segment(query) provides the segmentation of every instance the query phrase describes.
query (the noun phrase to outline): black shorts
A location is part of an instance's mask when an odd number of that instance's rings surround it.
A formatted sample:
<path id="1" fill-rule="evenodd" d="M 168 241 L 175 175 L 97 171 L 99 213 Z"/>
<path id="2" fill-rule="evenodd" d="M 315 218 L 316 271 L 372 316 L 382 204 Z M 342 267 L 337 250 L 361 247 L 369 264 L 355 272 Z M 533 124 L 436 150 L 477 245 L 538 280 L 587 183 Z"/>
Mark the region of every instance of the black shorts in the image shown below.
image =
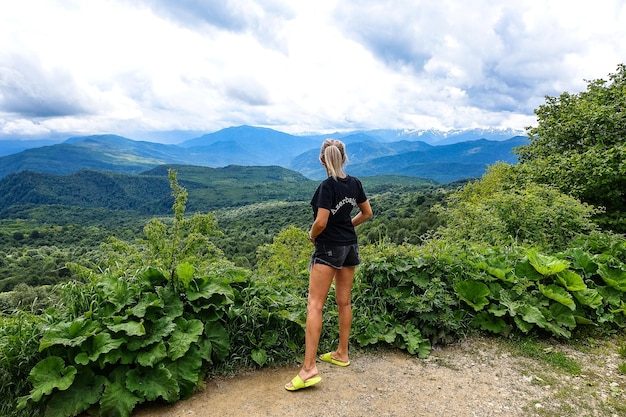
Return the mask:
<path id="1" fill-rule="evenodd" d="M 342 246 L 331 246 L 324 244 L 315 243 L 315 250 L 311 257 L 309 268 L 313 265 L 318 263 L 330 266 L 336 269 L 340 269 L 343 267 L 352 267 L 360 264 L 359 251 L 358 244 L 354 244 Z"/>

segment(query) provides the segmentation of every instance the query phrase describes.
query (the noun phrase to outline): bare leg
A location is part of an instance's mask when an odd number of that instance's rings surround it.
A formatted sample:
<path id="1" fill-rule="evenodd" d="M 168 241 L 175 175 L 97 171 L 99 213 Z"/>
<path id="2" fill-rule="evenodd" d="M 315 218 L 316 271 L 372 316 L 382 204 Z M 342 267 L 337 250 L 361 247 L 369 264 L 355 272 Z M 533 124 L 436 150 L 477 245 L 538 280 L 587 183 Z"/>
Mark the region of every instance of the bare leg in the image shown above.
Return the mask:
<path id="1" fill-rule="evenodd" d="M 305 355 L 303 365 L 299 373 L 300 377 L 304 381 L 318 374 L 316 364 L 317 350 L 322 328 L 322 311 L 334 276 L 337 270 L 329 266 L 321 264 L 314 264 L 311 269 L 310 278 L 305 337 Z"/>
<path id="2" fill-rule="evenodd" d="M 351 298 L 351 292 L 355 271 L 355 267 L 345 267 L 335 273 L 335 284 L 336 302 L 338 307 L 339 319 L 339 339 L 338 348 L 335 353 L 331 356 L 335 359 L 344 362 L 350 361 L 348 353 L 349 347 L 349 338 L 351 330 L 352 319 Z"/>

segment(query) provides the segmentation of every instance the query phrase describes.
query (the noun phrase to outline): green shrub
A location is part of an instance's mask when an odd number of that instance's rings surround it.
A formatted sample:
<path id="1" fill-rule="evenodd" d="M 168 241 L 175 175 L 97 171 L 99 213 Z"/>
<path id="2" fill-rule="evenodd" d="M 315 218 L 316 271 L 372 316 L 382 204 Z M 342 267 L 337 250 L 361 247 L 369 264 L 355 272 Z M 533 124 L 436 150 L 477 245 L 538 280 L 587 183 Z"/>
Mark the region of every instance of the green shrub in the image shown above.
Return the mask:
<path id="1" fill-rule="evenodd" d="M 530 246 L 538 246 L 550 251 L 566 249 L 571 240 L 580 235 L 586 235 L 598 228 L 590 218 L 600 211 L 563 193 L 548 185 L 536 184 L 522 179 L 520 168 L 501 163 L 490 167 L 487 172 L 481 179 L 467 185 L 450 196 L 447 206 L 438 206 L 437 210 L 444 220 L 446 226 L 439 229 L 439 236 L 451 242 L 466 241 L 494 246 L 508 246 L 514 244 Z"/>
<path id="2" fill-rule="evenodd" d="M 12 291 L 0 293 L 0 311 L 8 314 L 20 310 L 35 313 L 40 313 L 51 306 L 56 302 L 56 295 L 51 286 L 38 286 L 34 287 L 24 283 L 21 283 L 16 285 Z"/>
<path id="3" fill-rule="evenodd" d="M 38 351 L 39 341 L 43 332 L 43 325 L 47 316 L 40 316 L 18 310 L 10 315 L 0 314 L 0 393 L 0 415 L 10 417 L 34 417 L 43 415 L 43 406 L 39 404 L 30 404 L 20 411 L 16 410 L 18 399 L 29 394 L 31 386 L 27 380 L 30 372 L 37 362 L 45 356 Z"/>
<path id="4" fill-rule="evenodd" d="M 406 350 L 410 353 L 425 357 L 430 353 L 431 343 L 446 343 L 459 338 L 466 330 L 467 320 L 453 289 L 454 282 L 461 279 L 463 272 L 462 259 L 449 251 L 456 248 L 446 247 L 443 241 L 432 241 L 422 247 L 407 245 L 401 246 L 385 243 L 364 247 L 361 252 L 364 261 L 357 274 L 355 281 L 353 306 L 354 310 L 354 334 L 359 345 L 364 346 L 385 342 Z"/>
<path id="5" fill-rule="evenodd" d="M 579 247 L 555 254 L 548 254 L 521 246 L 503 247 L 464 243 L 452 244 L 440 239 L 434 239 L 421 246 L 381 244 L 364 248 L 362 252 L 364 261 L 355 281 L 354 320 L 356 339 L 361 346 L 385 342 L 424 356 L 428 355 L 431 343 L 444 343 L 461 338 L 469 331 L 483 331 L 505 335 L 513 333 L 545 335 L 568 339 L 578 326 L 593 326 L 607 332 L 626 327 L 626 263 L 613 253 L 621 254 L 626 244 L 624 238 L 613 235 L 611 251 L 593 251 Z"/>
<path id="6" fill-rule="evenodd" d="M 227 261 L 217 259 L 208 239 L 215 229 L 211 216 L 194 215 L 190 220 L 184 217 L 186 191 L 177 185 L 175 173 L 169 172 L 174 198 L 174 222 L 169 226 L 157 220 L 151 221 L 146 228 L 147 241 L 137 246 L 113 240 L 108 252 L 111 256 L 107 269 L 93 271 L 74 264 L 74 270 L 85 275 L 85 284 L 71 283 L 60 286 L 61 299 L 39 341 L 39 350 L 44 357 L 30 370 L 27 380 L 33 385 L 30 394 L 21 398 L 17 408 L 24 409 L 40 402 L 46 405 L 46 416 L 73 416 L 86 412 L 110 416 L 129 416 L 136 404 L 159 399 L 170 402 L 190 396 L 203 380 L 209 365 L 223 361 L 230 355 L 229 335 L 225 327 L 230 306 L 237 301 L 230 283 L 245 279 L 246 272 L 235 268 Z M 159 270 L 149 265 L 158 265 Z"/>
<path id="7" fill-rule="evenodd" d="M 188 279 L 186 290 L 183 294 L 159 270 L 149 269 L 131 280 L 104 274 L 92 284 L 94 288 L 85 288 L 85 293 L 97 293 L 97 298 L 90 306 L 90 310 L 75 318 L 61 313 L 44 332 L 38 347 L 46 357 L 33 367 L 28 378 L 33 387 L 29 396 L 22 398 L 21 407 L 44 400 L 47 408 L 46 415 L 74 416 L 88 410 L 102 415 L 128 416 L 137 404 L 158 399 L 170 402 L 190 396 L 206 373 L 206 365 L 225 359 L 229 351 L 229 338 L 224 326 L 225 309 L 233 302 L 233 292 L 222 271 L 214 275 L 198 277 L 186 277 L 187 271 L 179 271 L 181 278 Z"/>

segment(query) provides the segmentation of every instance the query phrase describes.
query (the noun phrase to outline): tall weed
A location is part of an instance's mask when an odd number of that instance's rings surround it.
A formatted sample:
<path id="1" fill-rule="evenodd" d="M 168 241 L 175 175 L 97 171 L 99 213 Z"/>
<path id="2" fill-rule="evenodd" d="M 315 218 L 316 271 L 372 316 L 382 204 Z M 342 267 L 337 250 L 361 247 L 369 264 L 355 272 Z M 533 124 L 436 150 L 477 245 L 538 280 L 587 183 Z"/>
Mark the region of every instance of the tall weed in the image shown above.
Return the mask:
<path id="1" fill-rule="evenodd" d="M 38 351 L 39 341 L 42 335 L 45 317 L 18 310 L 11 315 L 0 315 L 0 393 L 0 415 L 8 417 L 34 417 L 43 415 L 43 407 L 39 404 L 31 404 L 18 412 L 16 408 L 18 399 L 23 396 L 28 395 L 31 387 L 27 380 L 30 372 L 37 362 L 45 356 Z"/>

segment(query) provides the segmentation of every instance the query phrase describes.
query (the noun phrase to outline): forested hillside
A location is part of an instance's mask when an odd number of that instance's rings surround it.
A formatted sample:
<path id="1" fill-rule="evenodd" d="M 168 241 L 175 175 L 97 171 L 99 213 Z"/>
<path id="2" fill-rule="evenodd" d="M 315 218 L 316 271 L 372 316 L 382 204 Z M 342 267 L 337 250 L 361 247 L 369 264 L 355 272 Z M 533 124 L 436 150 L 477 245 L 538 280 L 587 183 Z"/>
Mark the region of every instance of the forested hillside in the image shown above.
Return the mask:
<path id="1" fill-rule="evenodd" d="M 78 257 L 89 259 L 110 235 L 124 240 L 143 237 L 143 227 L 152 216 L 169 215 L 173 201 L 167 177 L 167 170 L 175 167 L 189 195 L 187 209 L 191 212 L 214 212 L 221 235 L 213 238 L 226 256 L 238 265 L 250 267 L 256 265 L 256 251 L 259 246 L 267 244 L 282 230 L 292 224 L 305 229 L 313 219 L 309 201 L 317 182 L 306 179 L 298 173 L 277 167 L 240 167 L 214 168 L 187 166 L 161 166 L 140 175 L 118 174 L 94 171 L 85 171 L 65 176 L 30 173 L 16 174 L 0 182 L 0 189 L 6 197 L 0 216 L 0 291 L 10 290 L 20 283 L 32 285 L 52 284 L 73 278 L 64 264 Z M 445 189 L 455 189 L 459 184 L 439 185 L 430 180 L 396 176 L 361 177 L 377 213 L 376 219 L 364 227 L 364 238 L 373 242 L 382 236 L 388 236 L 400 244 L 409 235 L 412 242 L 420 241 L 416 236 L 434 226 L 432 215 L 423 225 L 407 227 L 406 222 L 421 223 L 423 219 L 413 217 L 419 213 L 426 213 L 433 202 L 441 200 Z"/>
<path id="2" fill-rule="evenodd" d="M 0 218 L 8 216 L 11 208 L 28 205 L 62 205 L 76 207 L 97 207 L 115 210 L 132 210 L 146 214 L 167 214 L 171 208 L 167 171 L 168 167 L 175 167 L 179 173 L 181 181 L 191 194 L 190 210 L 210 211 L 218 208 L 244 205 L 262 201 L 281 200 L 287 201 L 305 199 L 314 189 L 316 183 L 295 172 L 278 167 L 253 167 L 231 166 L 220 168 L 181 166 L 161 166 L 137 175 L 89 170 L 82 170 L 73 174 L 65 175 L 42 174 L 29 171 L 10 175 L 0 181 L 0 193 L 4 196 L 0 203 Z"/>

